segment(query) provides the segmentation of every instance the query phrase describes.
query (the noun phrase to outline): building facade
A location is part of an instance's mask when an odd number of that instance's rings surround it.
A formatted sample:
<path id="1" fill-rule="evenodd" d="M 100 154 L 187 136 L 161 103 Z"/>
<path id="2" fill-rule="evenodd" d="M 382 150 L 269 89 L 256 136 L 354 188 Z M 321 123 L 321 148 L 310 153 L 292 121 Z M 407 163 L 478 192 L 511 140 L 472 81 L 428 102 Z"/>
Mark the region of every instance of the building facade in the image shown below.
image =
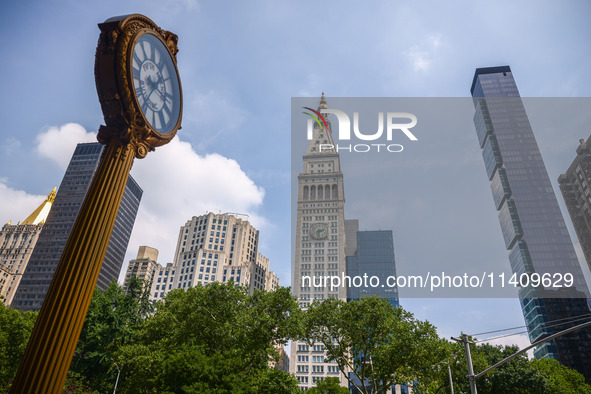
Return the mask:
<path id="1" fill-rule="evenodd" d="M 135 277 L 142 282 L 142 290 L 151 289 L 154 278 L 159 266 L 157 262 L 158 256 L 158 250 L 147 246 L 140 246 L 138 252 L 136 259 L 130 261 L 127 270 L 124 282 L 124 289 L 127 291 L 131 277 Z"/>
<path id="2" fill-rule="evenodd" d="M 393 235 L 391 230 L 359 231 L 358 220 L 346 220 L 345 226 L 347 237 L 346 258 L 347 276 L 351 278 L 374 277 L 380 281 L 375 283 L 388 284 L 388 277 L 396 275 Z M 355 301 L 368 297 L 379 297 L 388 300 L 394 309 L 399 306 L 398 287 L 380 286 L 375 287 L 363 286 L 351 286 L 347 288 L 347 302 Z M 409 393 L 409 388 L 404 385 L 394 385 L 387 393 Z M 349 377 L 358 387 L 362 385 L 361 381 L 353 372 L 349 372 Z M 349 383 L 350 392 L 356 394 L 361 392 L 353 384 Z M 369 385 L 369 378 L 365 382 Z"/>
<path id="3" fill-rule="evenodd" d="M 77 145 L 60 186 L 51 209 L 14 298 L 12 306 L 22 310 L 36 310 L 40 309 L 79 210 L 98 165 L 104 147 L 99 143 L 85 143 Z M 102 290 L 106 289 L 109 284 L 118 278 L 141 198 L 142 190 L 130 175 L 127 183 L 97 283 L 97 287 Z"/>
<path id="4" fill-rule="evenodd" d="M 228 213 L 220 214 L 208 213 L 188 220 L 180 229 L 178 241 L 173 262 L 165 265 L 156 264 L 151 287 L 151 300 L 156 301 L 161 300 L 172 290 L 217 282 L 224 283 L 231 282 L 246 287 L 252 293 L 256 290 L 274 291 L 279 285 L 278 277 L 269 268 L 269 259 L 259 253 L 259 231 L 250 224 L 246 215 Z M 126 279 L 136 274 L 136 260 L 132 260 L 128 268 Z"/>
<path id="5" fill-rule="evenodd" d="M 289 373 L 289 356 L 285 351 L 282 345 L 278 346 L 275 346 L 275 350 L 276 350 L 279 356 L 279 359 L 276 363 L 274 360 L 269 362 L 269 365 L 273 368 Z"/>
<path id="6" fill-rule="evenodd" d="M 11 222 L 4 225 L 0 231 L 0 300 L 6 305 L 11 305 L 14 296 L 22 278 L 23 273 L 26 269 L 46 219 L 50 211 L 56 195 L 55 187 L 42 204 L 21 223 L 12 226 Z"/>
<path id="7" fill-rule="evenodd" d="M 586 260 L 589 267 L 591 270 L 591 144 L 591 136 L 586 141 L 581 139 L 576 150 L 576 156 L 567 171 L 563 174 L 561 174 L 558 180 L 561 192 L 563 196 Z"/>
<path id="8" fill-rule="evenodd" d="M 347 255 L 346 259 L 347 263 L 347 276 L 351 278 L 356 277 L 375 277 L 379 279 L 379 283 L 386 284 L 389 277 L 396 276 L 395 258 L 394 251 L 393 236 L 391 230 L 382 230 L 378 231 L 357 231 L 355 235 L 356 239 L 356 251 L 351 255 Z M 397 287 L 381 286 L 374 287 L 370 286 L 352 286 L 347 289 L 347 302 L 364 298 L 377 296 L 388 300 L 394 308 L 399 307 L 398 291 Z"/>
<path id="9" fill-rule="evenodd" d="M 333 145 L 331 122 L 327 119 L 327 126 L 321 128 L 318 124 L 313 124 L 313 133 L 303 157 L 303 172 L 298 175 L 297 215 L 295 234 L 295 260 L 293 264 L 293 276 L 292 291 L 302 308 L 306 308 L 315 300 L 321 300 L 331 297 L 347 300 L 346 288 L 341 286 L 335 289 L 328 287 L 315 286 L 309 281 L 302 281 L 304 277 L 339 276 L 346 272 L 346 257 L 345 252 L 346 244 L 344 207 L 345 203 L 343 177 L 340 164 L 340 157 L 334 148 L 320 150 L 320 144 Z M 327 377 L 338 377 L 344 386 L 346 381 L 340 372 L 337 363 L 325 363 L 326 354 L 323 345 L 319 343 L 309 346 L 306 342 L 292 341 L 290 356 L 290 372 L 296 375 L 302 390 L 315 386 L 316 382 Z M 318 110 L 327 109 L 326 100 L 323 93 Z"/>
<path id="10" fill-rule="evenodd" d="M 475 107 L 474 122 L 502 231 L 512 270 L 519 275 L 537 273 L 541 275 L 548 273 L 572 274 L 574 278 L 574 288 L 566 294 L 565 290 L 551 289 L 521 288 L 519 298 L 531 341 L 535 341 L 574 325 L 572 318 L 589 313 L 586 299 L 588 292 L 584 278 L 548 175 L 510 68 L 504 66 L 476 69 L 471 89 Z M 581 330 L 535 347 L 534 355 L 538 358 L 545 357 L 557 359 L 562 363 L 583 373 L 589 381 L 591 374 L 590 366 L 591 352 L 591 330 Z"/>

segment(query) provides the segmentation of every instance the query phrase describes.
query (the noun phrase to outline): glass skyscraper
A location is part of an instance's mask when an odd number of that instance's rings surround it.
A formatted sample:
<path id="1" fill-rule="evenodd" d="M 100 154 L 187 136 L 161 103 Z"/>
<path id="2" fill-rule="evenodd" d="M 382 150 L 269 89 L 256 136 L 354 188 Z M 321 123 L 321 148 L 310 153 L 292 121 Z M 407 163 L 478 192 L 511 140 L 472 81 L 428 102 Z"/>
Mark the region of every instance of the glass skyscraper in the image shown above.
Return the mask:
<path id="1" fill-rule="evenodd" d="M 398 291 L 396 287 L 381 286 L 386 284 L 389 276 L 396 276 L 393 237 L 391 230 L 383 231 L 353 231 L 358 229 L 358 220 L 346 220 L 347 246 L 348 250 L 346 260 L 347 276 L 351 278 L 368 278 L 377 277 L 381 285 L 374 287 L 368 282 L 369 286 L 347 286 L 347 302 L 355 301 L 368 297 L 380 297 L 388 300 L 394 308 L 399 307 Z M 357 386 L 361 386 L 361 381 L 353 372 L 349 372 L 349 378 L 353 380 Z M 361 393 L 354 385 L 349 382 L 349 389 L 351 393 Z M 400 386 L 400 390 L 404 393 L 407 388 L 406 386 Z M 349 241 L 350 237 L 354 237 L 355 241 Z M 391 392 L 396 393 L 395 385 Z M 365 383 L 369 383 L 367 377 Z"/>
<path id="2" fill-rule="evenodd" d="M 103 148 L 99 142 L 78 144 L 61 183 L 54 202 L 18 288 L 11 306 L 23 310 L 40 310 L 42 304 L 79 210 L 98 165 Z M 143 192 L 131 176 L 129 176 L 98 280 L 97 287 L 103 291 L 110 283 L 118 278 Z"/>
<path id="3" fill-rule="evenodd" d="M 389 276 L 395 276 L 396 273 L 392 230 L 386 231 L 357 231 L 356 236 L 356 250 L 354 254 L 346 257 L 347 267 L 347 276 L 352 277 L 362 277 L 365 275 L 369 278 L 373 276 L 379 278 L 379 284 L 386 284 Z M 347 288 L 347 302 L 373 296 L 378 296 L 386 299 L 395 307 L 399 306 L 397 287 L 351 286 Z"/>
<path id="4" fill-rule="evenodd" d="M 572 318 L 589 313 L 587 300 L 588 290 L 562 215 L 523 104 L 509 66 L 481 68 L 476 70 L 471 89 L 475 107 L 474 122 L 502 231 L 512 270 L 516 274 L 573 274 L 574 287 L 568 290 L 548 287 L 544 289 L 527 287 L 520 289 L 519 296 L 530 339 L 533 342 L 577 324 Z M 591 377 L 591 329 L 578 331 L 538 346 L 534 352 L 536 358 L 547 357 L 556 359 L 565 365 L 578 370 L 586 376 L 588 381 Z"/>

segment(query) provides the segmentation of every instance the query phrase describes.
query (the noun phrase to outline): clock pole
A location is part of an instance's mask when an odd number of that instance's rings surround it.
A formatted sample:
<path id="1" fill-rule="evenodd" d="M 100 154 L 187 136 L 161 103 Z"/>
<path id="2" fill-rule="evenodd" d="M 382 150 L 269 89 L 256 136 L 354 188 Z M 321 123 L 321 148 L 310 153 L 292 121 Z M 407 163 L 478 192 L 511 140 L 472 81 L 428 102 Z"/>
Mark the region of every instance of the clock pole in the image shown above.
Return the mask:
<path id="1" fill-rule="evenodd" d="M 31 335 L 28 345 L 11 389 L 11 393 L 61 393 L 66 377 L 96 284 L 134 157 L 129 152 L 129 148 L 116 143 L 106 145 L 96 172 L 72 229 Z"/>
<path id="2" fill-rule="evenodd" d="M 134 95 L 129 55 L 137 38 L 146 33 L 159 37 L 166 46 L 169 56 L 173 59 L 177 80 L 176 59 L 176 35 L 161 29 L 145 16 L 134 14 L 109 19 L 99 26 L 102 31 L 96 53 L 95 74 L 98 93 L 107 126 L 100 126 L 97 139 L 105 145 L 99 164 L 73 226 L 39 314 L 10 392 L 15 393 L 61 393 L 93 294 L 134 158 L 144 158 L 149 151 L 170 141 L 180 127 L 182 108 L 178 108 L 178 118 L 172 120 L 172 131 L 164 135 L 157 132 L 146 120 Z M 180 96 L 177 105 L 183 106 Z"/>

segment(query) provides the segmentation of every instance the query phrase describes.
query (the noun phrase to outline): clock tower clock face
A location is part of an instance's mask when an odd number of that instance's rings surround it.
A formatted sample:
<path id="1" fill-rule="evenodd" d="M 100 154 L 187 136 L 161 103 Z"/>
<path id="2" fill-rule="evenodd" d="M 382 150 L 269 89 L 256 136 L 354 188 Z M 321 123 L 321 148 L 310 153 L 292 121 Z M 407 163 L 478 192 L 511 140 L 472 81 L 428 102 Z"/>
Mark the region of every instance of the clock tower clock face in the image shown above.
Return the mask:
<path id="1" fill-rule="evenodd" d="M 169 51 L 161 40 L 151 33 L 145 33 L 137 40 L 133 48 L 133 57 L 131 68 L 136 99 L 145 119 L 151 127 L 161 134 L 168 134 L 174 130 L 179 120 L 181 104 L 181 96 L 180 85 L 176 66 Z"/>
<path id="2" fill-rule="evenodd" d="M 328 236 L 328 227 L 326 224 L 322 223 L 316 223 L 311 226 L 310 231 L 312 238 L 320 240 L 322 239 L 326 239 Z"/>

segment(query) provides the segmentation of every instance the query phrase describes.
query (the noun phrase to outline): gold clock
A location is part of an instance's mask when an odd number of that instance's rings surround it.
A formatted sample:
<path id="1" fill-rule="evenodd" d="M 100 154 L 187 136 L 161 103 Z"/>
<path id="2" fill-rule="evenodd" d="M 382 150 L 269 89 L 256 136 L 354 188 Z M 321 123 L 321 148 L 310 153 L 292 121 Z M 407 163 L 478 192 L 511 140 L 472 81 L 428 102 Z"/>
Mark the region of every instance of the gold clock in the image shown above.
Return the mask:
<path id="1" fill-rule="evenodd" d="M 103 143 L 115 138 L 121 139 L 124 143 L 132 143 L 136 158 L 144 158 L 148 151 L 169 142 L 180 128 L 182 116 L 182 89 L 176 61 L 177 45 L 178 39 L 176 35 L 160 28 L 147 17 L 137 14 L 109 18 L 98 26 L 101 30 L 95 61 L 95 75 L 97 89 L 106 124 L 99 129 L 98 140 Z"/>

